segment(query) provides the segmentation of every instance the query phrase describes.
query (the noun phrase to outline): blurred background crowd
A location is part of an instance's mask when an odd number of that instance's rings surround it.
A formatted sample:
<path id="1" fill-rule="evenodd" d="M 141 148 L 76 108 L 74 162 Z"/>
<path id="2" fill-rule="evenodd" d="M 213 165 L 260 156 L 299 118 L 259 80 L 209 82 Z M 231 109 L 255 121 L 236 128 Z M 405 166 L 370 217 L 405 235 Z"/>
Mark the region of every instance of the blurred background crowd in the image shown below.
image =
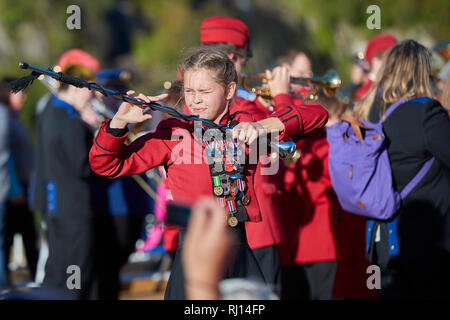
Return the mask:
<path id="1" fill-rule="evenodd" d="M 251 44 L 255 54 L 245 67 L 244 72 L 256 72 L 275 66 L 279 57 L 283 56 L 291 49 L 301 49 L 309 55 L 316 75 L 324 75 L 328 69 L 336 69 L 345 84 L 350 84 L 351 66 L 359 53 L 364 51 L 367 41 L 379 31 L 392 32 L 400 39 L 413 38 L 430 48 L 440 42 L 448 40 L 449 29 L 448 18 L 449 5 L 447 1 L 436 0 L 425 3 L 419 0 L 409 1 L 322 1 L 306 0 L 302 1 L 224 0 L 203 1 L 199 0 L 147 1 L 143 0 L 65 1 L 41 0 L 37 2 L 4 0 L 0 4 L 0 76 L 19 76 L 24 74 L 17 68 L 18 61 L 25 61 L 38 66 L 53 66 L 61 54 L 71 48 L 79 48 L 87 51 L 101 61 L 102 68 L 121 67 L 131 68 L 134 76 L 132 86 L 137 92 L 158 93 L 165 82 L 174 80 L 182 51 L 198 45 L 200 37 L 198 30 L 204 17 L 219 15 L 231 16 L 245 21 L 252 33 Z M 27 91 L 28 98 L 21 116 L 33 140 L 34 114 L 34 104 L 39 97 L 47 92 L 43 85 L 36 85 Z M 67 30 L 66 21 L 72 14 L 66 12 L 68 7 L 74 4 L 81 8 L 81 29 Z M 373 4 L 380 6 L 380 30 L 368 30 L 366 23 L 370 15 L 366 12 L 367 7 Z M 436 68 L 442 67 L 443 61 L 436 55 Z"/>

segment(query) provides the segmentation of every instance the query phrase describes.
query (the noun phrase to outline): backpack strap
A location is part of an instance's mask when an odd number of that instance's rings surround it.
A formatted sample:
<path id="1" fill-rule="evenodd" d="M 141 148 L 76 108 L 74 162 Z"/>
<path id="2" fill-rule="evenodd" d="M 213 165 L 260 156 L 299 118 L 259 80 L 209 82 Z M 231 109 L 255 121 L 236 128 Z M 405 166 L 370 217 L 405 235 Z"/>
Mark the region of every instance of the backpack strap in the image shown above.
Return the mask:
<path id="1" fill-rule="evenodd" d="M 421 180 L 426 174 L 432 165 L 435 159 L 434 157 L 433 157 L 428 160 L 425 163 L 420 170 L 414 177 L 403 189 L 400 193 L 401 198 L 404 199 L 409 193 Z"/>
<path id="2" fill-rule="evenodd" d="M 404 199 L 409 193 L 421 180 L 426 174 L 432 165 L 435 159 L 434 157 L 433 157 L 428 160 L 425 163 L 419 171 L 414 177 L 403 189 L 400 193 L 401 198 Z M 391 114 L 395 111 L 397 107 L 404 103 L 408 101 L 407 99 L 400 99 L 389 107 L 385 114 L 383 121 Z"/>

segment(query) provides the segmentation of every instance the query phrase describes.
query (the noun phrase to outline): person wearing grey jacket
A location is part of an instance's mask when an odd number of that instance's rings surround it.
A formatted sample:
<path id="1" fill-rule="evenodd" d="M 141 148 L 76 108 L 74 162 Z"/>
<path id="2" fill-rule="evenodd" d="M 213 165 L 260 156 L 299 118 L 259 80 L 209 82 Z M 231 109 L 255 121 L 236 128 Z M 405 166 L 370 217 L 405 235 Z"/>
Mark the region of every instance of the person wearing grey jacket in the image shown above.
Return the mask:
<path id="1" fill-rule="evenodd" d="M 6 285 L 6 279 L 5 260 L 6 258 L 4 252 L 4 237 L 5 208 L 6 202 L 8 195 L 10 186 L 9 181 L 8 166 L 7 166 L 9 157 L 8 134 L 8 110 L 4 105 L 0 104 L 0 292 Z"/>

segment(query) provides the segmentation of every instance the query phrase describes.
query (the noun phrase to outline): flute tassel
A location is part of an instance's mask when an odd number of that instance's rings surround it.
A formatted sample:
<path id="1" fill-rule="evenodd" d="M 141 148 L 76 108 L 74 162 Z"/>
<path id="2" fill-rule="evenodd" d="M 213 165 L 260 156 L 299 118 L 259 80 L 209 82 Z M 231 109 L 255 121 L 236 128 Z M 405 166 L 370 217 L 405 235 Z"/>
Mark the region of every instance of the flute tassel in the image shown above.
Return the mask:
<path id="1" fill-rule="evenodd" d="M 17 93 L 23 90 L 28 86 L 37 78 L 40 76 L 40 73 L 33 71 L 30 75 L 20 78 L 11 82 L 10 84 L 11 90 L 13 93 Z"/>

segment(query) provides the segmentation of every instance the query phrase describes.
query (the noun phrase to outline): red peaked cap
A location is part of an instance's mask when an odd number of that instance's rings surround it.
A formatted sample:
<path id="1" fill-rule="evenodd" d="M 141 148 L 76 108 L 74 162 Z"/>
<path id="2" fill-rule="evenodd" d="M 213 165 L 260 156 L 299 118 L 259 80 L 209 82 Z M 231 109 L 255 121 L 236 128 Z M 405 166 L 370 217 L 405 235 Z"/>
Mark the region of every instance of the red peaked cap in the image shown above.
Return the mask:
<path id="1" fill-rule="evenodd" d="M 100 65 L 99 61 L 90 54 L 80 49 L 70 49 L 62 54 L 57 64 L 63 71 L 66 66 L 73 65 L 77 65 L 82 66 L 92 71 L 92 72 L 96 72 L 100 70 Z"/>
<path id="2" fill-rule="evenodd" d="M 379 53 L 389 49 L 396 45 L 397 41 L 395 37 L 391 34 L 387 33 L 383 33 L 377 35 L 370 40 L 367 45 L 365 55 L 365 60 L 369 62 L 373 56 Z"/>
<path id="3" fill-rule="evenodd" d="M 204 19 L 200 28 L 200 37 L 201 43 L 232 43 L 244 49 L 249 44 L 250 36 L 249 30 L 246 24 L 240 20 L 234 18 L 218 16 L 215 16 Z M 251 52 L 249 52 L 249 56 L 251 56 Z"/>

